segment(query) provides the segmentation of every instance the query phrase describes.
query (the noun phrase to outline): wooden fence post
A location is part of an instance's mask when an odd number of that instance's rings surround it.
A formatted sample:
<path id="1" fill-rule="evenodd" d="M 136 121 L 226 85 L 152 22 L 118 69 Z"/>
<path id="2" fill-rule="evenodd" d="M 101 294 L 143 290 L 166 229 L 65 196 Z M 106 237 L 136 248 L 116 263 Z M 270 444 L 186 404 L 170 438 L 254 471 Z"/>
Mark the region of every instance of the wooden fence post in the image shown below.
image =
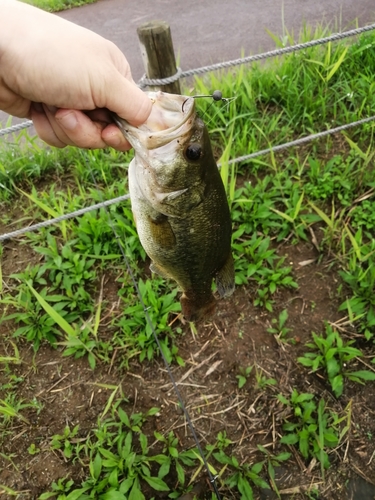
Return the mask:
<path id="1" fill-rule="evenodd" d="M 142 56 L 143 61 L 147 78 L 151 79 L 158 78 L 165 78 L 175 75 L 177 71 L 172 39 L 169 25 L 163 21 L 152 21 L 142 25 L 137 28 L 137 32 L 141 48 Z M 153 90 L 161 90 L 170 93 L 181 94 L 180 83 L 178 80 L 170 84 L 152 87 Z"/>

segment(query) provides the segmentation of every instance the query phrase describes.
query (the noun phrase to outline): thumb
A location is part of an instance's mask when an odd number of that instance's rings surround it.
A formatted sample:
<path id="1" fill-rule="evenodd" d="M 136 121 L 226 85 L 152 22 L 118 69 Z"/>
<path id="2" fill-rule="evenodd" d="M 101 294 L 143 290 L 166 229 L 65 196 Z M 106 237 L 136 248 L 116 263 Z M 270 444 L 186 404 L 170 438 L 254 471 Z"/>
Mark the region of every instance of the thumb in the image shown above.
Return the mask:
<path id="1" fill-rule="evenodd" d="M 127 79 L 118 72 L 116 77 L 111 80 L 110 90 L 106 91 L 108 92 L 106 106 L 109 110 L 114 112 L 120 117 L 126 120 L 133 125 L 140 125 L 146 121 L 151 112 L 152 107 L 152 103 L 148 96 L 139 88 L 138 88 L 134 82 Z"/>

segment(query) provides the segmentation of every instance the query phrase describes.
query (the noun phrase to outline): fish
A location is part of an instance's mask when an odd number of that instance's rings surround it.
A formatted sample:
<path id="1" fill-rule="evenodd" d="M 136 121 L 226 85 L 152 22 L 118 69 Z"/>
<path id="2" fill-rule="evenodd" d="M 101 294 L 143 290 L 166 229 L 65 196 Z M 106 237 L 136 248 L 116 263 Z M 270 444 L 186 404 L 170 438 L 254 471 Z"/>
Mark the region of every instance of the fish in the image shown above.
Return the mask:
<path id="1" fill-rule="evenodd" d="M 182 292 L 180 299 L 183 316 L 190 323 L 212 318 L 217 302 L 212 291 L 212 284 L 214 279 L 220 298 L 227 298 L 233 293 L 235 285 L 234 265 L 231 247 L 232 226 L 226 192 L 213 153 L 207 128 L 196 111 L 194 97 L 158 92 L 146 92 L 152 103 L 152 111 L 146 122 L 137 128 L 118 116 L 114 116 L 114 121 L 133 148 L 135 153 L 128 170 L 129 191 L 133 215 L 140 241 L 151 261 L 150 270 L 164 277 L 174 279 Z"/>

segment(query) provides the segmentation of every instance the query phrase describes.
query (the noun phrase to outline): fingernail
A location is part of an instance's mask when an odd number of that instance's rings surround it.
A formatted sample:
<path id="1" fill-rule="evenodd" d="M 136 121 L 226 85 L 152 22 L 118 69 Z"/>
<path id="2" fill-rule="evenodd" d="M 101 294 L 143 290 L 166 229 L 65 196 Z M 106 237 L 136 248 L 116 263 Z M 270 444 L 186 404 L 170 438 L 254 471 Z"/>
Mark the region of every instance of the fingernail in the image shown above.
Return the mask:
<path id="1" fill-rule="evenodd" d="M 120 145 L 122 141 L 121 142 L 121 137 L 117 134 L 113 134 L 110 140 L 112 146 L 115 147 Z"/>
<path id="2" fill-rule="evenodd" d="M 56 119 L 59 121 L 63 128 L 67 129 L 68 130 L 72 130 L 76 128 L 77 124 L 77 119 L 74 112 L 70 112 L 68 113 L 63 115 L 59 115 Z"/>

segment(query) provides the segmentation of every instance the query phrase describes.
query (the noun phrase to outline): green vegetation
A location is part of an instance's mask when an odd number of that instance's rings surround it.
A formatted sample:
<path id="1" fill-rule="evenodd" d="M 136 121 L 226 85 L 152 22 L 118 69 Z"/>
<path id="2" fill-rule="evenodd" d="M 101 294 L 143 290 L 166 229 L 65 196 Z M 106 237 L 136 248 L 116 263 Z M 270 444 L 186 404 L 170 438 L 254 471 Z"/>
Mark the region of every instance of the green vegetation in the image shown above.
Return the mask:
<path id="1" fill-rule="evenodd" d="M 239 370 L 240 373 L 235 377 L 238 379 L 238 388 L 240 389 L 246 384 L 247 380 L 251 373 L 253 368 L 253 366 L 249 366 L 245 368 L 240 367 Z"/>
<path id="2" fill-rule="evenodd" d="M 306 352 L 303 357 L 299 357 L 298 361 L 305 366 L 311 368 L 313 372 L 323 367 L 326 370 L 327 376 L 333 392 L 338 397 L 342 395 L 344 388 L 344 378 L 357 382 L 362 383 L 375 380 L 375 373 L 369 370 L 349 371 L 346 365 L 352 360 L 362 356 L 362 352 L 358 349 L 351 346 L 356 341 L 352 340 L 345 343 L 340 335 L 330 325 L 326 325 L 326 336 L 320 336 L 312 332 L 313 342 L 305 344 L 306 346 L 318 352 Z"/>
<path id="3" fill-rule="evenodd" d="M 279 313 L 278 319 L 274 318 L 273 318 L 271 322 L 273 326 L 267 329 L 268 332 L 275 335 L 278 339 L 285 341 L 288 341 L 287 336 L 291 329 L 285 326 L 288 318 L 288 313 L 286 309 L 285 309 Z"/>
<path id="4" fill-rule="evenodd" d="M 326 402 L 322 398 L 317 405 L 314 399 L 314 395 L 305 393 L 299 394 L 294 388 L 289 400 L 279 393 L 278 398 L 284 405 L 291 407 L 294 415 L 290 418 L 285 419 L 283 426 L 285 433 L 281 440 L 282 444 L 297 445 L 303 458 L 316 457 L 320 462 L 323 470 L 329 467 L 328 449 L 338 445 L 340 435 L 338 431 L 334 426 L 337 419 L 333 414 L 325 411 Z"/>
<path id="5" fill-rule="evenodd" d="M 95 2 L 97 0 L 21 0 L 34 6 L 50 12 L 55 12 L 64 10 L 76 7 Z"/>
<path id="6" fill-rule="evenodd" d="M 181 319 L 176 284 L 149 274 L 148 261 L 137 237 L 129 201 L 44 229 L 0 246 L 0 462 L 16 476 L 28 460 L 48 464 L 51 456 L 61 465 L 61 476 L 34 488 L 40 499 L 77 500 L 130 500 L 175 497 L 192 490 L 205 474 L 204 464 L 191 438 L 163 366 L 153 329 L 179 384 L 196 429 L 204 428 L 202 443 L 210 469 L 224 495 L 247 500 L 258 497 L 259 489 L 272 489 L 278 498 L 318 498 L 322 490 L 328 499 L 332 485 L 345 487 L 346 475 L 341 468 L 355 448 L 369 451 L 363 464 L 372 464 L 374 423 L 361 409 L 374 394 L 375 367 L 375 304 L 374 131 L 372 123 L 295 148 L 234 165 L 227 160 L 374 114 L 375 104 L 375 36 L 369 33 L 350 44 L 329 44 L 235 71 L 196 80 L 194 94 L 209 94 L 218 87 L 232 101 L 213 104 L 204 98 L 196 101 L 207 124 L 231 205 L 237 291 L 231 300 L 219 302 L 217 316 L 207 325 L 187 325 Z M 127 193 L 126 180 L 131 153 L 48 149 L 23 132 L 0 149 L 0 233 Z M 280 480 L 279 469 L 296 472 L 295 461 L 317 478 L 291 488 Z M 0 492 L 17 495 L 13 484 L 0 486 Z M 206 496 L 215 497 L 203 479 Z M 142 298 L 144 308 L 135 290 L 132 275 Z M 313 35 L 306 28 L 304 40 Z"/>

